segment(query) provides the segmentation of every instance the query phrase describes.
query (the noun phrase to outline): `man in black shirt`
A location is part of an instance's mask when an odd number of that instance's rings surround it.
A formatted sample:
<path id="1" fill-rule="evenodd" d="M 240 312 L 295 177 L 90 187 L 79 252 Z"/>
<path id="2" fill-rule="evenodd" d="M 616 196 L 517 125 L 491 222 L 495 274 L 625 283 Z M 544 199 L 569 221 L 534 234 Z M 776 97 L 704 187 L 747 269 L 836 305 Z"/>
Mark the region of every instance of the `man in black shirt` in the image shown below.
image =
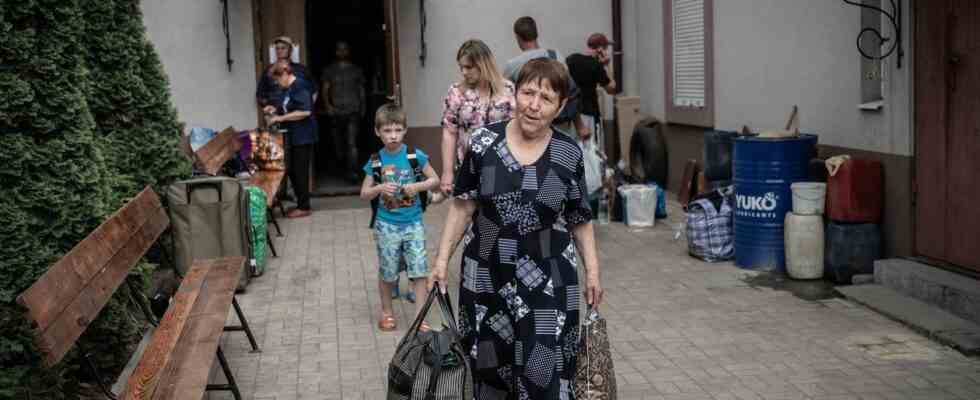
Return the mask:
<path id="1" fill-rule="evenodd" d="M 593 33 L 587 40 L 587 48 L 585 52 L 570 55 L 566 60 L 570 75 L 581 90 L 580 112 L 584 121 L 591 133 L 596 135 L 601 148 L 603 142 L 600 129 L 601 123 L 598 101 L 597 87 L 601 87 L 609 94 L 614 94 L 616 87 L 616 81 L 610 78 L 605 68 L 610 60 L 607 48 L 612 44 L 603 33 Z"/>
<path id="2" fill-rule="evenodd" d="M 609 77 L 605 67 L 609 62 L 608 48 L 612 44 L 604 34 L 594 32 L 587 40 L 587 50 L 582 54 L 578 53 L 570 55 L 566 60 L 570 75 L 580 90 L 580 97 L 578 110 L 580 114 L 579 121 L 582 125 L 579 130 L 580 139 L 586 170 L 586 181 L 589 201 L 593 208 L 594 215 L 597 215 L 598 199 L 601 195 L 601 178 L 604 169 L 600 160 L 605 143 L 602 128 L 602 121 L 599 109 L 597 87 L 602 87 L 608 94 L 614 94 L 616 87 L 615 81 Z"/>

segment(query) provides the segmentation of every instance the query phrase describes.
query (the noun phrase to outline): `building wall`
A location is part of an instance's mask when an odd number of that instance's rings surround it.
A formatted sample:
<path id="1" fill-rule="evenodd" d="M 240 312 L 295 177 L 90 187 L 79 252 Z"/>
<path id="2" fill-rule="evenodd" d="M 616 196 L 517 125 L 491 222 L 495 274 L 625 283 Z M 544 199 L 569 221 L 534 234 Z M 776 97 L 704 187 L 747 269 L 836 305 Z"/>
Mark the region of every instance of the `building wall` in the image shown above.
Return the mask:
<path id="1" fill-rule="evenodd" d="M 913 149 L 912 112 L 912 33 L 909 2 L 903 2 L 905 56 L 902 69 L 897 69 L 894 55 L 885 60 L 885 103 L 881 112 L 858 111 L 861 93 L 860 77 L 861 60 L 854 43 L 860 30 L 860 9 L 835 1 L 779 0 L 714 0 L 715 108 L 715 129 L 736 130 L 747 124 L 755 131 L 783 128 L 792 104 L 799 105 L 801 131 L 819 134 L 821 157 L 843 154 L 882 161 L 885 169 L 885 206 L 882 231 L 887 255 L 910 255 L 913 251 L 914 209 L 912 203 Z M 624 49 L 627 67 L 635 62 L 636 74 L 633 88 L 627 83 L 626 92 L 641 95 L 643 113 L 663 119 L 665 109 L 663 0 L 624 0 L 624 10 L 633 10 L 623 18 L 633 19 L 635 43 L 629 43 L 629 28 L 624 27 Z M 704 128 L 674 125 L 664 127 L 669 155 L 669 189 L 677 191 L 685 160 L 702 158 Z"/>
<path id="2" fill-rule="evenodd" d="M 855 40 L 860 30 L 860 9 L 838 2 L 795 0 L 715 0 L 714 30 L 716 129 L 735 130 L 746 124 L 754 130 L 778 129 L 784 125 L 791 105 L 799 104 L 801 130 L 820 134 L 820 144 L 891 154 L 910 156 L 913 152 L 911 102 L 911 28 L 907 1 L 903 12 L 906 55 L 902 69 L 897 69 L 894 55 L 887 59 L 885 106 L 880 112 L 859 111 L 861 58 L 855 47 Z M 637 93 L 643 98 L 643 111 L 662 118 L 665 107 L 663 32 L 663 0 L 627 0 L 634 9 L 638 41 L 633 55 L 639 71 Z"/>
<path id="3" fill-rule="evenodd" d="M 170 81 L 172 99 L 178 111 L 178 118 L 189 126 L 203 126 L 221 130 L 230 125 L 240 129 L 254 127 L 257 122 L 254 92 L 256 85 L 251 3 L 247 1 L 229 1 L 231 57 L 234 61 L 230 73 L 226 61 L 226 42 L 222 26 L 222 3 L 218 1 L 172 0 L 168 1 L 142 1 L 141 6 L 148 35 L 158 52 Z"/>

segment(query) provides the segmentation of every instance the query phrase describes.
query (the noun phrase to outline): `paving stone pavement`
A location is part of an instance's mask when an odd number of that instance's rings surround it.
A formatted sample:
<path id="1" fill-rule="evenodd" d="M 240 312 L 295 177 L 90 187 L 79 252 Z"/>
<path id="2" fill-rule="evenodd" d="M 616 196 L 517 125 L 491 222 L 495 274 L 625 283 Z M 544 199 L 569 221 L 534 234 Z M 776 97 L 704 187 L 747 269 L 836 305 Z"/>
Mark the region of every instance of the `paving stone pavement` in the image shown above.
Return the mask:
<path id="1" fill-rule="evenodd" d="M 675 203 L 670 205 L 671 220 L 646 230 L 632 230 L 617 222 L 596 228 L 606 300 L 601 309 L 609 324 L 620 399 L 669 400 L 899 400 L 980 399 L 980 360 L 967 358 L 867 309 L 839 298 L 809 301 L 791 293 L 752 284 L 752 274 L 727 263 L 707 264 L 687 256 L 684 239 L 674 240 L 674 229 L 682 214 Z M 377 260 L 372 236 L 368 227 L 369 209 L 336 209 L 319 198 L 313 218 L 280 221 L 285 237 L 274 239 L 281 256 L 271 259 L 264 276 L 256 278 L 239 300 L 263 350 L 260 354 L 251 354 L 246 339 L 239 333 L 225 333 L 221 342 L 246 400 L 345 399 L 384 399 L 386 365 L 414 312 L 414 305 L 396 300 L 399 331 L 385 334 L 375 327 L 380 308 L 377 290 Z M 446 206 L 434 206 L 426 215 L 430 252 L 436 245 L 446 214 Z M 232 399 L 229 393 L 214 392 L 209 399 Z M 453 276 L 458 268 L 458 257 L 449 265 Z M 224 380 L 214 372 L 212 382 Z"/>

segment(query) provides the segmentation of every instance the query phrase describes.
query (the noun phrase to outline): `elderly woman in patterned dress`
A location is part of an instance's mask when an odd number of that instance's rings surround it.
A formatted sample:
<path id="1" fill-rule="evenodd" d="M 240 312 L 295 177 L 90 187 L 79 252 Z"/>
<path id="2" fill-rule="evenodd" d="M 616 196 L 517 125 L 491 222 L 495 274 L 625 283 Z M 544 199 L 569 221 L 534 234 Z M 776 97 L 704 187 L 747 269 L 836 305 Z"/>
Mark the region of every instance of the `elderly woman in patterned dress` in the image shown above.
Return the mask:
<path id="1" fill-rule="evenodd" d="M 459 242 L 464 242 L 459 317 L 464 347 L 470 351 L 477 400 L 571 400 L 575 372 L 581 290 L 577 273 L 578 264 L 583 262 L 586 273 L 585 292 L 587 304 L 598 306 L 603 296 L 590 209 L 585 198 L 584 167 L 581 150 L 574 141 L 552 129 L 552 122 L 567 101 L 569 76 L 563 65 L 547 58 L 529 61 L 518 75 L 515 118 L 474 130 L 455 181 L 454 196 L 431 278 L 446 290 L 448 262 Z"/>

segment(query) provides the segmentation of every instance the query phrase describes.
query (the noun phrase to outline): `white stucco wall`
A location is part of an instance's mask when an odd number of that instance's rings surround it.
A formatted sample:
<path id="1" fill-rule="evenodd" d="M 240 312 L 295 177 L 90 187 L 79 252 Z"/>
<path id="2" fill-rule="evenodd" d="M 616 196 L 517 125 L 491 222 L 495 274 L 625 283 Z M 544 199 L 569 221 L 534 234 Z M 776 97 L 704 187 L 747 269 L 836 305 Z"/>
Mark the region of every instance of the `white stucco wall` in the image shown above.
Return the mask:
<path id="1" fill-rule="evenodd" d="M 220 130 L 230 125 L 240 129 L 255 127 L 257 120 L 254 96 L 256 85 L 252 21 L 250 1 L 228 1 L 229 10 L 232 68 L 230 73 L 226 63 L 226 41 L 222 27 L 222 4 L 218 1 L 182 0 L 143 0 L 141 6 L 149 38 L 154 43 L 170 81 L 172 99 L 178 110 L 178 118 L 189 126 L 204 126 Z"/>
<path id="2" fill-rule="evenodd" d="M 556 49 L 564 55 L 584 51 L 587 36 L 593 32 L 602 32 L 611 38 L 611 6 L 609 2 L 590 0 L 516 0 L 498 1 L 444 0 L 426 1 L 427 26 L 425 35 L 428 52 L 424 68 L 419 61 L 419 0 L 402 0 L 400 4 L 399 35 L 403 98 L 410 126 L 438 126 L 444 97 L 450 84 L 460 79 L 454 55 L 466 39 L 478 38 L 487 43 L 496 57 L 499 67 L 520 52 L 513 35 L 513 22 L 524 14 L 534 17 L 538 25 L 540 45 Z"/>
<path id="3" fill-rule="evenodd" d="M 896 69 L 894 55 L 885 61 L 888 66 L 884 108 L 878 112 L 859 111 L 861 58 L 854 45 L 860 26 L 860 9 L 835 1 L 789 0 L 714 0 L 715 116 L 717 129 L 736 130 L 746 123 L 755 130 L 777 129 L 784 125 L 790 108 L 794 103 L 800 106 L 801 130 L 819 134 L 821 144 L 903 155 L 912 155 L 911 78 L 911 26 L 908 9 L 903 10 L 906 54 L 902 69 Z M 632 0 L 636 11 L 637 33 L 636 55 L 638 94 L 642 97 L 644 111 L 661 118 L 664 114 L 663 17 L 662 0 Z"/>

